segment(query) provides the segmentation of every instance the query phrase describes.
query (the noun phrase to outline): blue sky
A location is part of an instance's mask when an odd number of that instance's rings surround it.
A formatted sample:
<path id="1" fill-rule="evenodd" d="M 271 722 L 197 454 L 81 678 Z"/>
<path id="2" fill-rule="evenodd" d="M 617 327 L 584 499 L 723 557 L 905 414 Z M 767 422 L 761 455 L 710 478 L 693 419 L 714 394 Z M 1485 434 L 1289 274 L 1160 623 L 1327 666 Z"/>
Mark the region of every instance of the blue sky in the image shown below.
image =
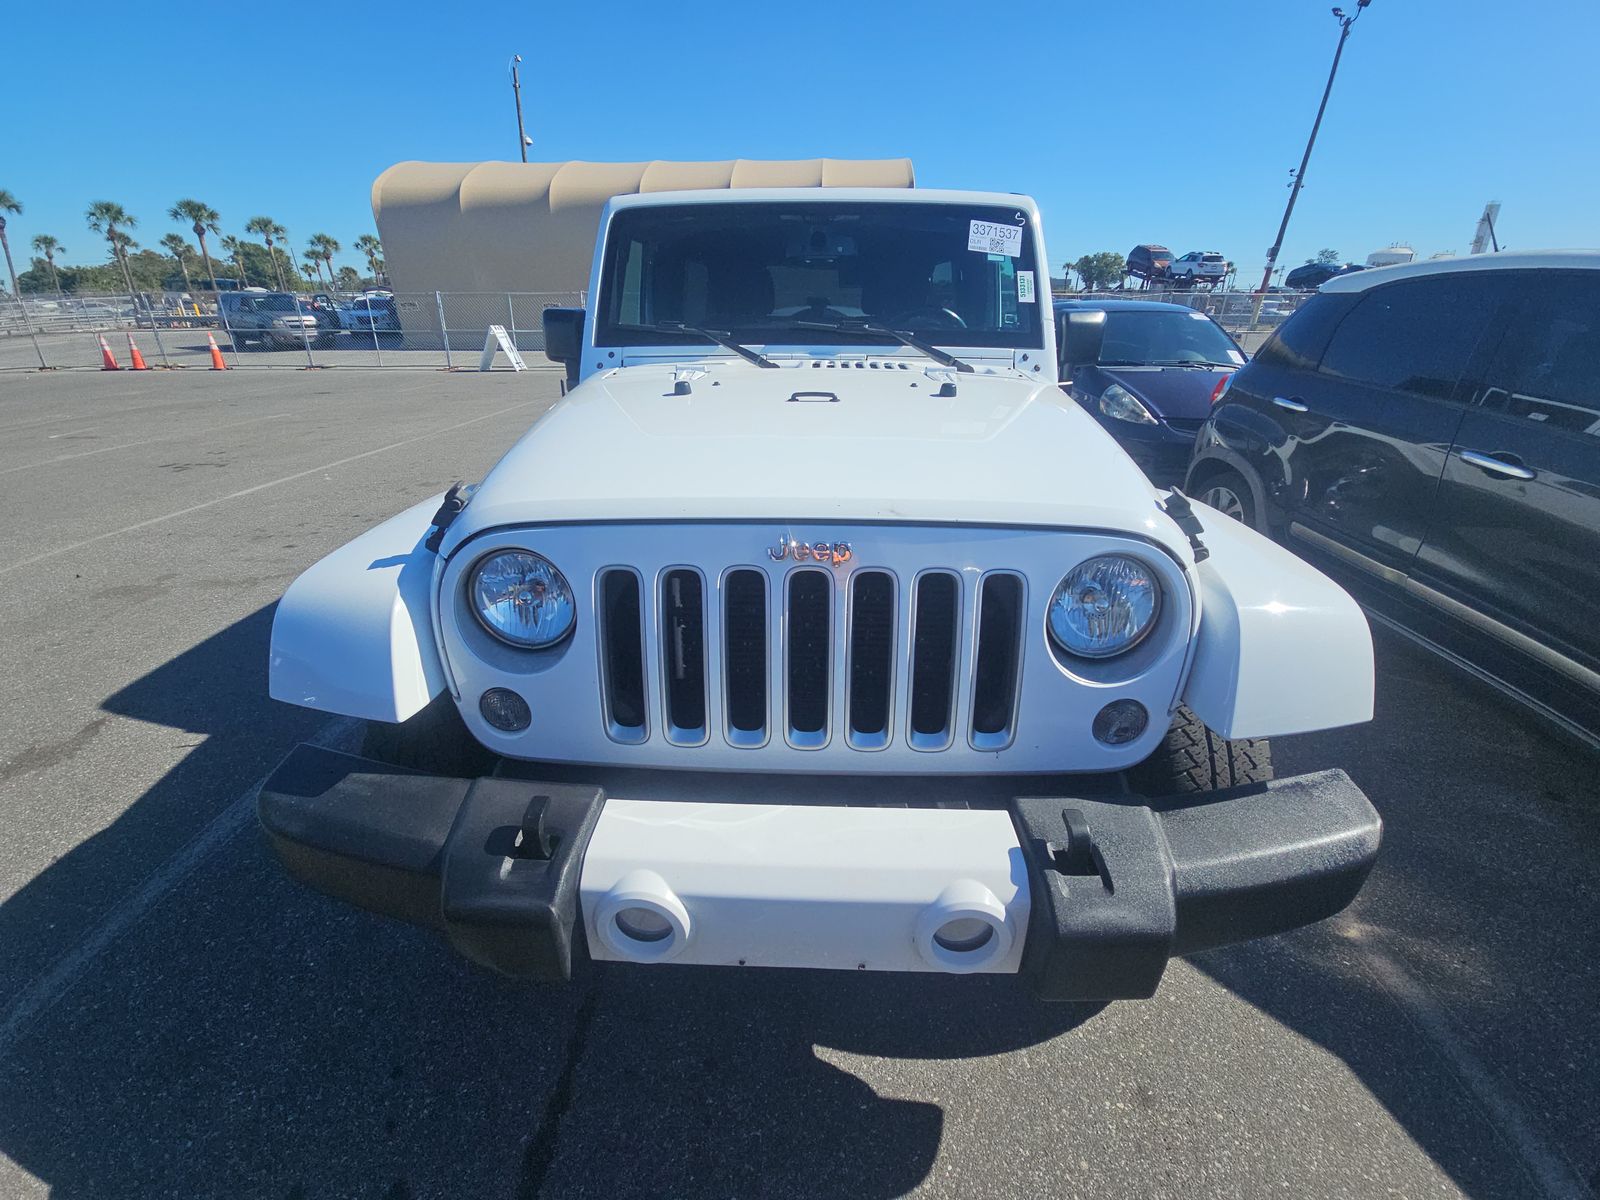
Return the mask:
<path id="1" fill-rule="evenodd" d="M 93 1 L 64 10 L 40 3 L 8 6 L 0 70 L 8 111 L 0 121 L 0 182 L 27 205 L 11 225 L 14 249 L 39 231 L 62 238 L 74 263 L 104 257 L 81 217 L 91 199 L 114 198 L 136 214 L 147 246 L 174 227 L 163 214 L 176 198 L 195 195 L 221 210 L 225 233 L 261 212 L 287 225 L 296 244 L 320 230 L 349 245 L 372 226 L 369 185 L 382 168 L 404 159 L 464 161 L 517 156 L 507 59 L 520 51 L 532 158 L 609 160 L 911 156 L 920 185 L 1028 192 L 1041 202 L 1053 261 L 1158 240 L 1176 250 L 1219 249 L 1239 264 L 1241 280 L 1260 272 L 1324 79 L 1338 31 L 1326 0 L 1078 0 L 1000 4 L 751 3 L 425 4 L 405 0 L 263 9 L 260 5 L 147 6 L 143 12 Z M 1512 248 L 1600 245 L 1599 3 L 1594 0 L 1375 0 L 1354 30 L 1281 261 L 1294 265 L 1326 245 L 1353 259 L 1399 239 L 1426 253 L 1466 250 L 1484 201 L 1502 200 L 1501 239 Z M 209 65 L 180 78 L 170 73 L 176 63 Z"/>

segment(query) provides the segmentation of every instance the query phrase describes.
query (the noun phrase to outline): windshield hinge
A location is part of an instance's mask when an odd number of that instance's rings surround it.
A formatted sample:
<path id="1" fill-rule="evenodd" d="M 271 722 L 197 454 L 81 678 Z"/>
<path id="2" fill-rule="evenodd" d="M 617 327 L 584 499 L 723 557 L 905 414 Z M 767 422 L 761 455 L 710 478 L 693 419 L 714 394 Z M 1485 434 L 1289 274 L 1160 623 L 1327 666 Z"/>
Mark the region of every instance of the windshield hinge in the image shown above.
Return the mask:
<path id="1" fill-rule="evenodd" d="M 1204 528 L 1194 510 L 1189 498 L 1174 487 L 1162 505 L 1163 510 L 1186 536 L 1192 549 L 1196 563 L 1202 562 L 1209 557 L 1209 551 L 1200 540 L 1199 535 L 1204 532 Z"/>
<path id="2" fill-rule="evenodd" d="M 457 481 L 447 491 L 439 508 L 431 520 L 431 529 L 424 542 L 424 546 L 430 553 L 438 554 L 445 532 L 464 508 L 470 498 L 472 489 L 466 488 L 462 481 Z"/>

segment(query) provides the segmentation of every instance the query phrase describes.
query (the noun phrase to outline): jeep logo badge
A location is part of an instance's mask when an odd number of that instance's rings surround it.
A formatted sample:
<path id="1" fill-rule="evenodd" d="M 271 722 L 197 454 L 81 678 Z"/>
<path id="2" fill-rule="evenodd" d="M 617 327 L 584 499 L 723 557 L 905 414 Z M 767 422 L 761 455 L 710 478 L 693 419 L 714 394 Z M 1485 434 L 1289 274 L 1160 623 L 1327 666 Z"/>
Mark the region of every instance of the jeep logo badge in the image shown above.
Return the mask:
<path id="1" fill-rule="evenodd" d="M 852 545 L 847 542 L 806 542 L 795 539 L 786 534 L 780 534 L 777 543 L 766 550 L 772 561 L 782 561 L 788 557 L 800 562 L 811 561 L 837 566 L 850 561 L 853 556 Z"/>

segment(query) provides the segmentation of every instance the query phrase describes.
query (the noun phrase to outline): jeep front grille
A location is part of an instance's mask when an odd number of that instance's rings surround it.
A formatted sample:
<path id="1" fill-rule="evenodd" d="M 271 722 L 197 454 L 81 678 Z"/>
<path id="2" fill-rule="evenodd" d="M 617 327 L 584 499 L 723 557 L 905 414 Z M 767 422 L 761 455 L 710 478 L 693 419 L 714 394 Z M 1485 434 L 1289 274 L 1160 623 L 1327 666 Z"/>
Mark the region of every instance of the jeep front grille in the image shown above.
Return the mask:
<path id="1" fill-rule="evenodd" d="M 664 570 L 649 588 L 631 568 L 601 570 L 596 585 L 599 667 L 607 735 L 621 743 L 661 740 L 690 749 L 715 740 L 752 750 L 775 741 L 799 749 L 820 749 L 837 738 L 853 750 L 873 751 L 901 742 L 916 750 L 941 751 L 961 737 L 978 750 L 1003 750 L 1013 736 L 1022 673 L 1024 590 L 1020 574 L 988 572 L 964 603 L 962 581 L 955 571 L 935 569 L 918 573 L 907 588 L 893 571 L 869 567 L 845 574 L 811 566 L 780 571 L 735 566 L 716 580 L 688 567 Z M 650 670 L 643 649 L 653 641 L 659 646 L 657 670 Z M 969 712 L 966 729 L 956 730 L 956 712 Z"/>

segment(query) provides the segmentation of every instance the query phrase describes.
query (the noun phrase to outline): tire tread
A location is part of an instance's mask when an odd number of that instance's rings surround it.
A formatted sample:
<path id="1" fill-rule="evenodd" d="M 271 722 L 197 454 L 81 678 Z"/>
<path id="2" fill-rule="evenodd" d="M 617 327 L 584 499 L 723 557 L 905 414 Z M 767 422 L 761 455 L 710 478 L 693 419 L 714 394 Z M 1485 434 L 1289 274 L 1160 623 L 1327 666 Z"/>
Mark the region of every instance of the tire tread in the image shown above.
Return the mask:
<path id="1" fill-rule="evenodd" d="M 1269 780 L 1274 777 L 1268 739 L 1224 739 L 1209 729 L 1185 706 L 1175 715 L 1173 723 L 1161 745 L 1150 757 L 1129 772 L 1130 781 L 1138 791 L 1151 796 L 1205 792 Z"/>

